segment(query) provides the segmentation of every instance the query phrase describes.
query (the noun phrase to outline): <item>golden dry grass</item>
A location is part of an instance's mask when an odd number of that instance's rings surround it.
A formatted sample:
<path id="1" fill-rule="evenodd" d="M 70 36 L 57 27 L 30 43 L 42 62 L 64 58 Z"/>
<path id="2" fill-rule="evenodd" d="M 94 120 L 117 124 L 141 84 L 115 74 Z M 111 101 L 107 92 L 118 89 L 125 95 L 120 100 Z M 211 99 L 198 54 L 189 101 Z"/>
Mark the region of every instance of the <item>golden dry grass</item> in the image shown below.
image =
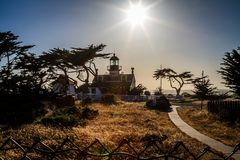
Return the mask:
<path id="1" fill-rule="evenodd" d="M 178 141 L 183 141 L 186 145 L 193 153 L 198 154 L 202 148 L 207 147 L 196 140 L 191 138 L 183 133 L 177 128 L 174 125 L 170 120 L 167 113 L 158 111 L 152 110 L 145 108 L 143 103 L 120 103 L 122 104 L 105 106 L 101 104 L 94 104 L 90 107 L 99 111 L 99 115 L 94 119 L 88 121 L 86 127 L 79 126 L 71 128 L 60 128 L 48 127 L 38 124 L 31 124 L 23 125 L 17 128 L 8 129 L 4 131 L 1 131 L 0 138 L 0 145 L 7 137 L 11 136 L 16 139 L 26 144 L 30 144 L 32 143 L 31 139 L 35 136 L 39 136 L 43 139 L 45 143 L 51 146 L 58 144 L 66 137 L 72 137 L 80 148 L 84 148 L 96 139 L 98 139 L 106 146 L 113 149 L 118 145 L 123 138 L 130 140 L 132 145 L 134 146 L 137 151 L 141 150 L 143 146 L 142 139 L 144 137 L 148 134 L 152 134 L 159 135 L 164 134 L 170 137 L 164 142 L 166 147 L 172 147 Z"/>
<path id="2" fill-rule="evenodd" d="M 235 125 L 230 124 L 224 121 L 220 121 L 220 119 L 216 116 L 210 113 L 208 113 L 206 105 L 205 104 L 203 108 L 201 111 L 200 107 L 186 106 L 182 106 L 184 107 L 177 108 L 179 114 L 182 119 L 194 128 L 196 129 L 200 132 L 225 144 L 230 146 L 234 146 L 240 142 L 240 127 Z"/>

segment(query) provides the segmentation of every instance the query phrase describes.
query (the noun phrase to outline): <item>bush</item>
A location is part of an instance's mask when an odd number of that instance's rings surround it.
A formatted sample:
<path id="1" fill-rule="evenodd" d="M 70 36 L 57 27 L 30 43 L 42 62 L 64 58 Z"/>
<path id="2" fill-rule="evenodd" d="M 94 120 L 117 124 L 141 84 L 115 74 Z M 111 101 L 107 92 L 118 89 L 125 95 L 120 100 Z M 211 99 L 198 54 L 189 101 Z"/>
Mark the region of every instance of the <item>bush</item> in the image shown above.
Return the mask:
<path id="1" fill-rule="evenodd" d="M 146 106 L 150 108 L 155 109 L 166 111 L 170 110 L 171 109 L 170 107 L 171 105 L 168 99 L 163 95 L 162 95 L 158 98 L 156 98 L 156 101 L 152 100 L 149 100 L 146 102 Z"/>
<path id="2" fill-rule="evenodd" d="M 163 95 L 160 96 L 160 97 L 156 99 L 156 107 L 161 110 L 169 110 L 171 105 L 168 99 Z"/>
<path id="3" fill-rule="evenodd" d="M 88 97 L 86 98 L 85 98 L 81 100 L 81 104 L 82 106 L 86 106 L 92 103 L 92 99 Z"/>
<path id="4" fill-rule="evenodd" d="M 103 95 L 101 101 L 103 104 L 108 104 L 108 105 L 112 104 L 116 104 L 117 102 L 117 97 L 115 95 L 111 94 L 105 94 L 107 95 Z"/>
<path id="5" fill-rule="evenodd" d="M 20 125 L 26 123 L 31 123 L 35 120 L 34 119 L 46 113 L 46 111 L 43 106 L 44 106 L 42 102 L 36 101 L 35 102 L 28 100 L 24 98 L 24 99 L 20 97 L 13 97 L 13 99 L 11 101 L 10 98 L 7 102 L 5 99 L 2 101 L 0 103 L 1 110 L 0 115 L 0 122 L 1 124 L 16 125 Z"/>
<path id="6" fill-rule="evenodd" d="M 85 125 L 87 119 L 91 119 L 95 118 L 98 114 L 98 111 L 87 108 L 83 108 L 79 109 L 79 108 L 75 106 L 71 106 L 71 107 L 58 108 L 53 111 L 52 114 L 45 117 L 44 117 L 37 122 L 40 123 L 41 123 L 47 126 L 50 125 L 50 126 L 61 127 L 70 127 L 79 125 Z"/>
<path id="7" fill-rule="evenodd" d="M 84 108 L 82 112 L 82 116 L 81 117 L 85 119 L 92 119 L 96 117 L 99 113 L 98 110 L 93 110 L 88 108 Z"/>
<path id="8" fill-rule="evenodd" d="M 69 96 L 61 97 L 57 97 L 56 100 L 56 104 L 58 107 L 73 106 L 75 105 L 75 101 L 74 96 L 73 98 L 70 94 Z"/>
<path id="9" fill-rule="evenodd" d="M 150 108 L 154 108 L 156 104 L 154 101 L 155 100 L 150 100 L 146 101 L 146 106 Z"/>
<path id="10" fill-rule="evenodd" d="M 61 114 L 57 115 L 49 117 L 44 117 L 41 121 L 41 123 L 45 125 L 58 126 L 76 126 L 78 123 L 79 122 L 77 117 L 73 115 L 68 115 Z"/>

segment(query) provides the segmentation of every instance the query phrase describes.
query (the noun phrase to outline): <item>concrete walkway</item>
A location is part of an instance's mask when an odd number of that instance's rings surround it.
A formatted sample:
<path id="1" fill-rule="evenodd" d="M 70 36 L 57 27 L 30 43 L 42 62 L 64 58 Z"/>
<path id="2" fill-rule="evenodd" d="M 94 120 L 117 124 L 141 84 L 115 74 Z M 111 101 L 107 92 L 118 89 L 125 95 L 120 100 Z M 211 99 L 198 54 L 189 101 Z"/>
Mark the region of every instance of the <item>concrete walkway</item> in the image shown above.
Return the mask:
<path id="1" fill-rule="evenodd" d="M 172 106 L 173 111 L 168 113 L 168 114 L 171 120 L 181 131 L 185 133 L 191 137 L 196 139 L 201 142 L 209 146 L 214 149 L 223 153 L 226 155 L 229 155 L 233 150 L 233 148 L 211 138 L 203 134 L 202 134 L 190 126 L 182 120 L 178 114 L 176 108 L 179 106 Z M 240 160 L 240 155 L 239 151 L 236 155 L 236 152 L 232 157 L 236 159 L 236 160 Z"/>

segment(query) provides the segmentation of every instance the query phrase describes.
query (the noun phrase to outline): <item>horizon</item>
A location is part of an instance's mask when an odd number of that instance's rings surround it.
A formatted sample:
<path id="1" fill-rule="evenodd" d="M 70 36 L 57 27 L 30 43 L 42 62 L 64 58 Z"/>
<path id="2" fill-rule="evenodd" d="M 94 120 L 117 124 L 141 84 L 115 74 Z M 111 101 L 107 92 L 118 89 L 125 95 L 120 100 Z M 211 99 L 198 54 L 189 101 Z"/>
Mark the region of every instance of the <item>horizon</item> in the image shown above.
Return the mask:
<path id="1" fill-rule="evenodd" d="M 177 72 L 191 71 L 196 77 L 201 76 L 202 69 L 209 77 L 211 82 L 219 89 L 228 89 L 220 82 L 224 82 L 216 71 L 220 69 L 220 64 L 225 53 L 237 48 L 240 44 L 240 27 L 238 6 L 240 2 L 236 0 L 227 1 L 221 0 L 204 1 L 200 0 L 189 1 L 185 0 L 180 1 L 176 0 L 168 1 L 164 0 L 152 1 L 136 1 L 119 1 L 115 0 L 111 1 L 104 0 L 98 1 L 78 1 L 74 0 L 70 1 L 56 0 L 49 1 L 45 0 L 41 1 L 36 1 L 24 0 L 20 2 L 15 0 L 3 0 L 0 9 L 0 17 L 2 21 L 0 25 L 1 31 L 12 31 L 25 44 L 37 45 L 31 51 L 38 54 L 53 48 L 87 47 L 92 44 L 96 45 L 102 43 L 108 45 L 102 52 L 109 53 L 115 53 L 119 58 L 124 73 L 131 73 L 131 67 L 135 67 L 136 84 L 143 84 L 148 90 L 152 91 L 159 87 L 159 80 L 156 80 L 152 77 L 155 70 L 160 68 L 160 65 L 165 68 L 171 68 Z M 129 13 L 132 7 L 140 2 L 143 10 L 146 12 L 143 19 Z M 102 59 L 96 60 L 96 64 L 99 69 L 99 74 L 104 74 L 107 70 L 110 60 Z M 163 80 L 163 89 L 167 90 L 171 89 L 167 80 Z M 191 84 L 183 87 L 183 90 L 192 90 Z M 137 8 L 140 13 L 142 8 Z"/>

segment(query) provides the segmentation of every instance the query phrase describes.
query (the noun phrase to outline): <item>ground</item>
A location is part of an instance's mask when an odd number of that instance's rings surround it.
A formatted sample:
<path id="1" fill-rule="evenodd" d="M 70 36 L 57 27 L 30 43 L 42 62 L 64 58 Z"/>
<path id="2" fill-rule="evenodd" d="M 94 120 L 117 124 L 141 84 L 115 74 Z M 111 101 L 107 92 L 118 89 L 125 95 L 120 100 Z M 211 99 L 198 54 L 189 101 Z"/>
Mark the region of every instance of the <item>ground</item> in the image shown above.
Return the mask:
<path id="1" fill-rule="evenodd" d="M 193 103 L 191 104 L 193 105 L 189 106 L 183 104 L 182 107 L 178 108 L 177 109 L 180 116 L 184 121 L 200 132 L 208 136 L 225 144 L 233 147 L 240 142 L 240 126 L 236 124 L 231 124 L 218 118 L 217 116 L 207 112 L 206 102 L 204 105 L 202 110 L 197 103 Z"/>
<path id="2" fill-rule="evenodd" d="M 162 112 L 154 110 L 150 110 L 145 107 L 143 103 L 123 103 L 116 105 L 104 105 L 96 103 L 89 106 L 99 111 L 99 115 L 94 119 L 87 121 L 86 126 L 78 126 L 70 128 L 63 128 L 47 127 L 40 124 L 27 124 L 16 128 L 12 128 L 6 129 L 1 131 L 0 138 L 0 144 L 2 144 L 5 139 L 10 136 L 25 144 L 30 144 L 32 143 L 31 139 L 34 137 L 39 136 L 43 139 L 46 144 L 53 146 L 57 144 L 61 141 L 67 136 L 74 139 L 75 143 L 82 149 L 88 146 L 92 142 L 96 139 L 99 139 L 103 144 L 109 148 L 115 148 L 120 142 L 124 138 L 128 139 L 138 152 L 143 149 L 143 143 L 142 139 L 147 135 L 152 135 L 152 134 L 160 136 L 164 134 L 168 136 L 168 139 L 164 143 L 166 147 L 170 150 L 177 141 L 183 141 L 186 145 L 195 155 L 200 152 L 200 150 L 206 147 L 206 146 L 196 140 L 191 138 L 183 133 L 177 128 L 174 125 L 170 120 L 167 112 Z"/>

